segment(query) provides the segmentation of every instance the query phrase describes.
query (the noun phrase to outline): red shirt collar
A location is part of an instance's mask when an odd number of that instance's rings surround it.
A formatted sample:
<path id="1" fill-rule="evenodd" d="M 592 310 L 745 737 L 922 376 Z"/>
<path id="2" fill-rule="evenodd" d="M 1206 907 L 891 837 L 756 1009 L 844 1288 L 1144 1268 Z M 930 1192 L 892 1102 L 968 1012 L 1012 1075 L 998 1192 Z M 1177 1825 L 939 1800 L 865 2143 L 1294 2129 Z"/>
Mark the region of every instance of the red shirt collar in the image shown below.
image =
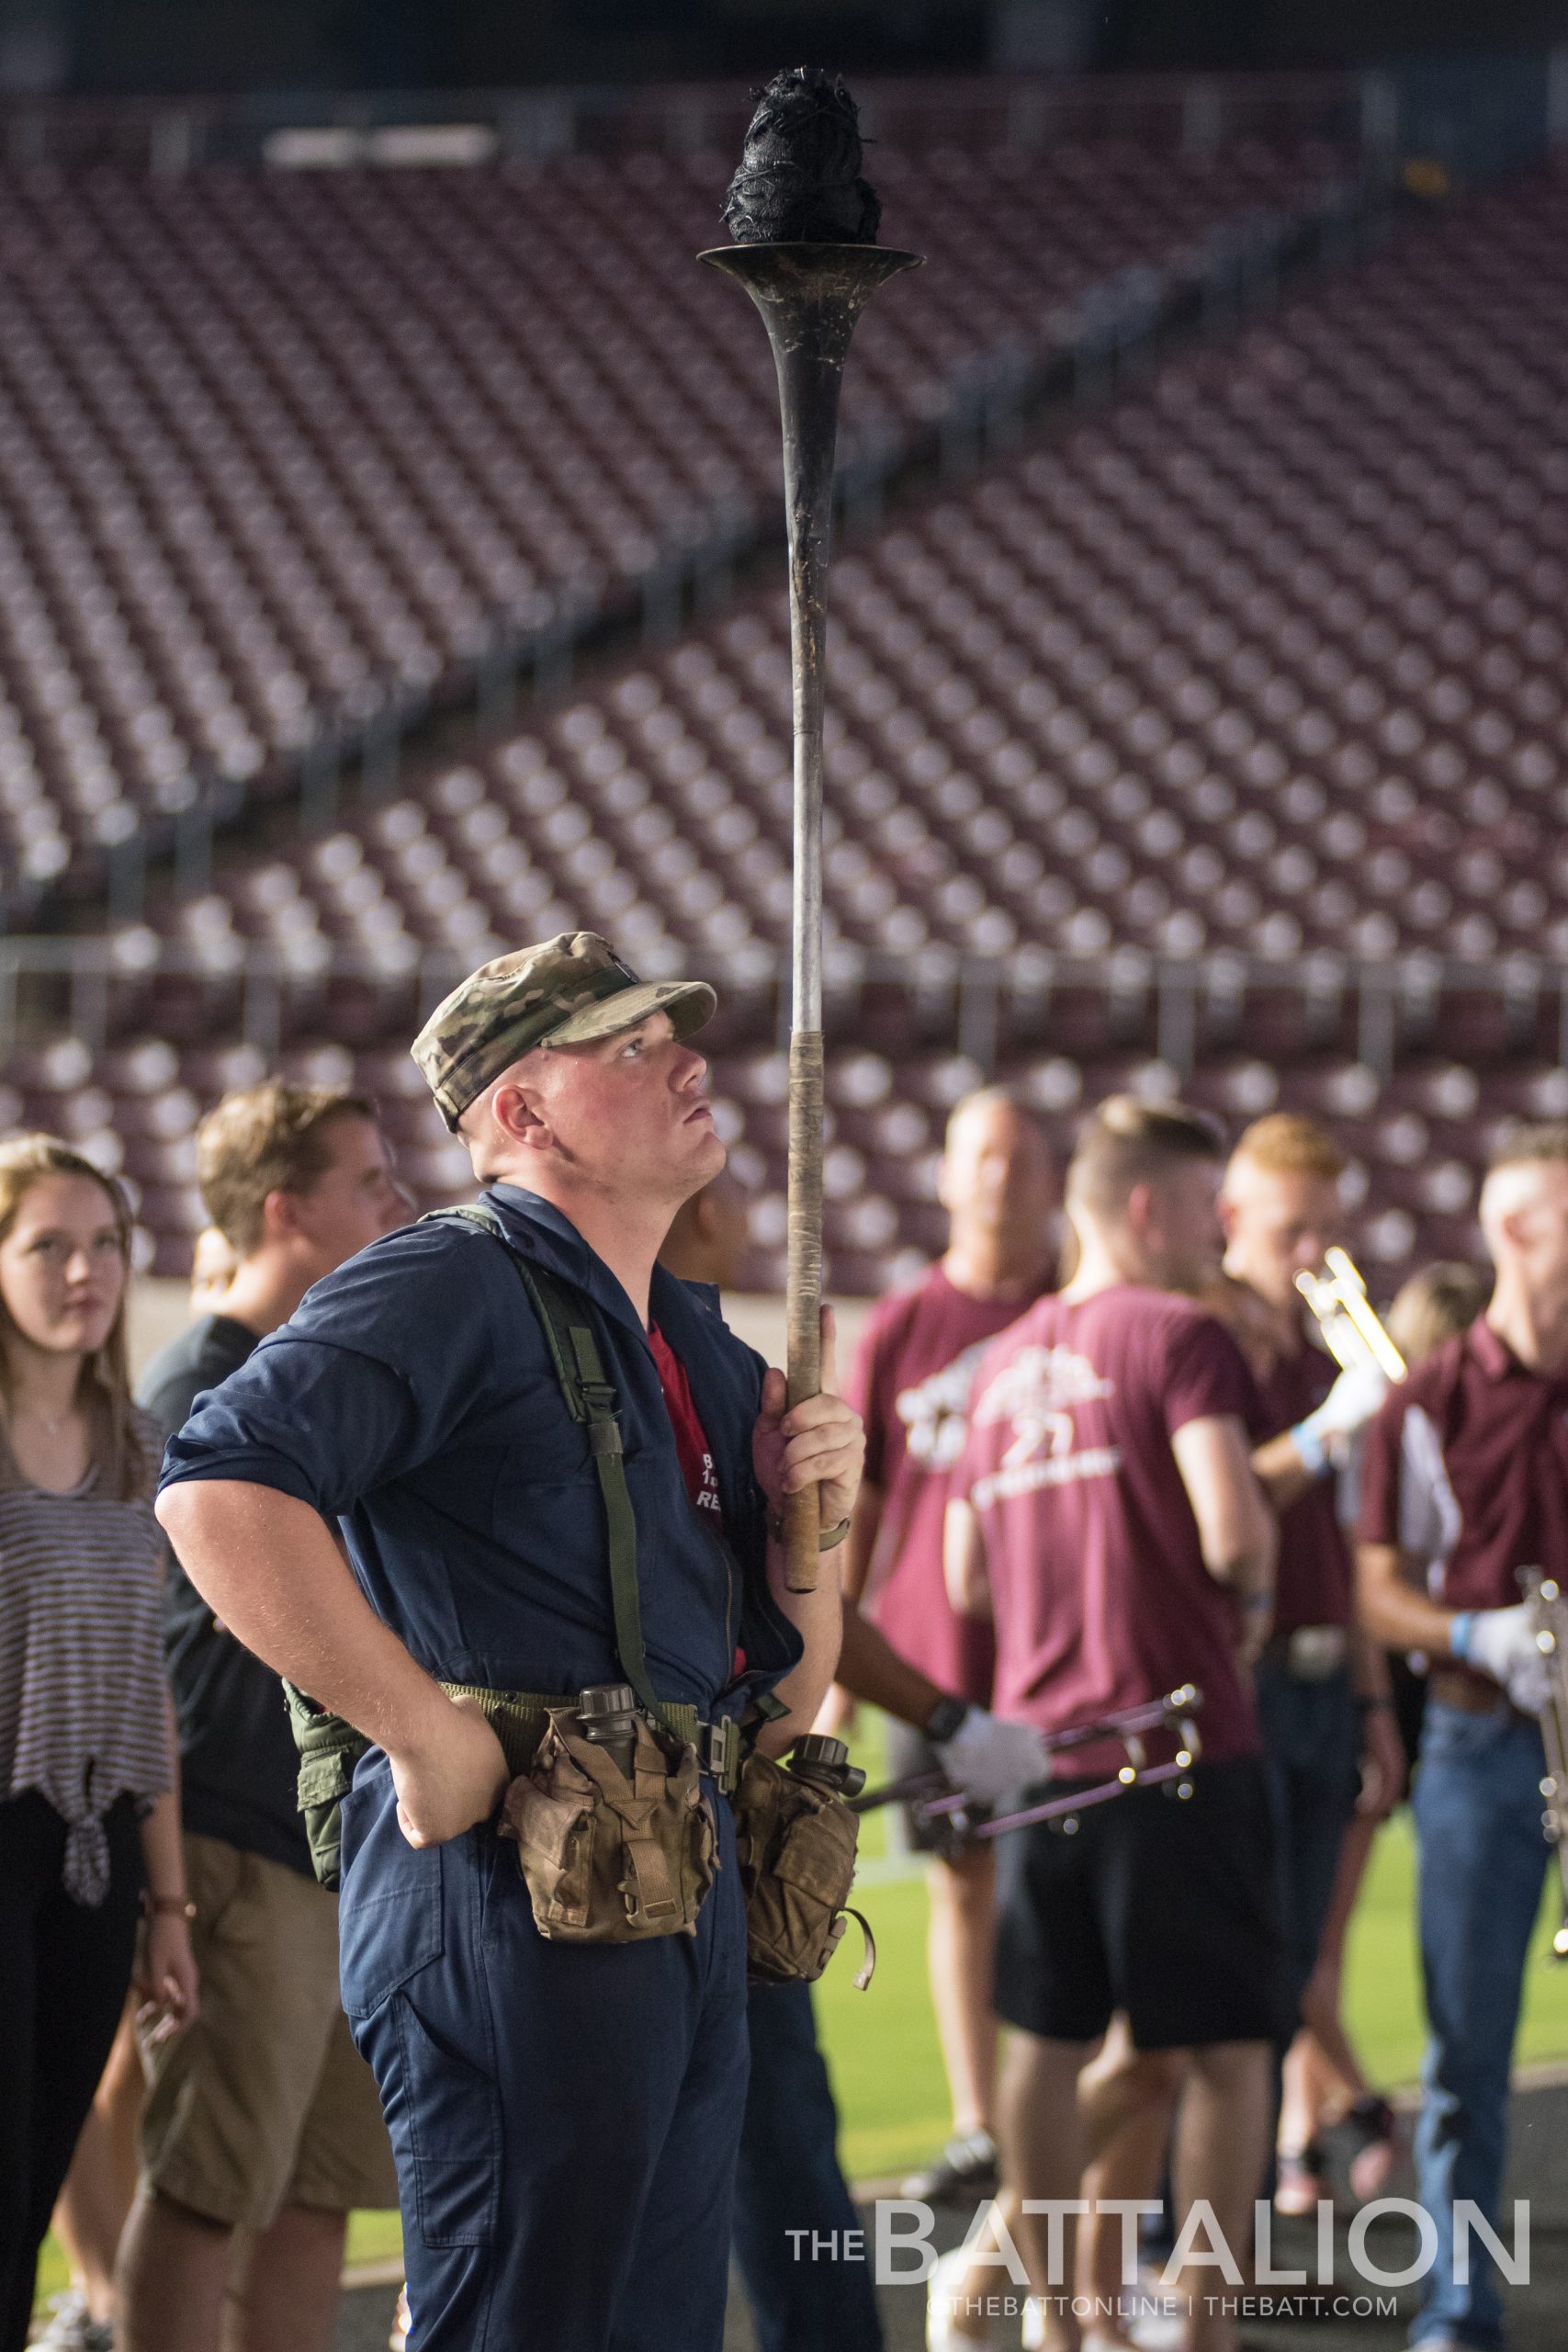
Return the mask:
<path id="1" fill-rule="evenodd" d="M 1514 1376 L 1540 1382 L 1552 1389 L 1568 1390 L 1568 1374 L 1561 1373 L 1549 1375 L 1523 1363 L 1483 1316 L 1472 1325 L 1467 1338 L 1468 1351 L 1486 1379 L 1496 1383 Z"/>
<path id="2" fill-rule="evenodd" d="M 1483 1315 L 1472 1324 L 1469 1336 L 1470 1352 L 1486 1378 L 1496 1381 L 1526 1369 Z"/>

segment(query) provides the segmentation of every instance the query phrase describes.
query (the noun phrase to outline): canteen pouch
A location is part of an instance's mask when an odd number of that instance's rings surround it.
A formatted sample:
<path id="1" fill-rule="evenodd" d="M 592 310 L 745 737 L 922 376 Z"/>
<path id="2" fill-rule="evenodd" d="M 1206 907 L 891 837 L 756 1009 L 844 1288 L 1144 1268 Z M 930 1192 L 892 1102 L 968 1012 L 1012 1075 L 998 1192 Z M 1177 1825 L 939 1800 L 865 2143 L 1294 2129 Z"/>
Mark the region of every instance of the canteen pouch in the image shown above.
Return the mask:
<path id="1" fill-rule="evenodd" d="M 341 1883 L 342 1846 L 341 1806 L 351 1787 L 355 1766 L 371 1744 L 343 1719 L 323 1709 L 287 1679 L 283 1684 L 292 1734 L 300 1758 L 296 1798 L 302 1818 L 316 1879 L 330 1891 L 337 1892 Z"/>
<path id="2" fill-rule="evenodd" d="M 867 1954 L 854 1984 L 864 1990 L 875 1965 L 874 1942 L 865 1919 L 847 1907 L 856 1860 L 858 1817 L 840 1798 L 754 1751 L 746 1760 L 734 1801 L 739 1867 L 746 1903 L 749 1978 L 757 1983 L 814 1982 L 820 1977 L 841 1938 L 850 1917 L 858 1918 Z"/>
<path id="3" fill-rule="evenodd" d="M 515 1841 L 536 1925 L 547 1939 L 575 1943 L 625 1943 L 695 1931 L 697 1913 L 718 1868 L 715 1823 L 701 1784 L 697 1750 L 639 1713 L 636 1719 L 636 1750 L 630 1780 L 604 1747 L 581 1736 L 576 1706 L 553 1707 L 529 1770 L 512 1781 L 503 1801 L 499 1834 Z"/>

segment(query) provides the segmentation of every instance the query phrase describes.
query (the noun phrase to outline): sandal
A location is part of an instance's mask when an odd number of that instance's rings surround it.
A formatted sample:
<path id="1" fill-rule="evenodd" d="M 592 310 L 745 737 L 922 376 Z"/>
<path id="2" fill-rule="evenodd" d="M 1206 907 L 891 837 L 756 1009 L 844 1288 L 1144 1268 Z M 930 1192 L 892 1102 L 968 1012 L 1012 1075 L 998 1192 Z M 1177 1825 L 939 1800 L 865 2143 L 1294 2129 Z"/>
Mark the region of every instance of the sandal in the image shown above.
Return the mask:
<path id="1" fill-rule="evenodd" d="M 1342 2120 L 1351 2144 L 1348 2170 L 1349 2186 L 1358 2204 L 1377 2199 L 1404 2152 L 1398 2118 L 1387 2099 L 1371 2094 L 1355 2102 Z"/>
<path id="2" fill-rule="evenodd" d="M 1286 2218 L 1303 2218 L 1313 2216 L 1321 2201 L 1332 2201 L 1333 2192 L 1321 2143 L 1314 2139 L 1298 2152 L 1280 2151 L 1277 2157 L 1274 2210 Z"/>

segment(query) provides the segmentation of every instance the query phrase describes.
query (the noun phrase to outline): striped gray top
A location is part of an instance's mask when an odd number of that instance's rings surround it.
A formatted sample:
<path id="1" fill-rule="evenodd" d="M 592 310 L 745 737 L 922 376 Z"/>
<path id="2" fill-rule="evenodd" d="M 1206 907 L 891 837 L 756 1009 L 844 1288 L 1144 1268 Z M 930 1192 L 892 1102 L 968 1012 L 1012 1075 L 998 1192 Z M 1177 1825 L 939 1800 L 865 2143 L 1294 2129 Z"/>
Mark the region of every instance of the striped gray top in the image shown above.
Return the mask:
<path id="1" fill-rule="evenodd" d="M 96 1906 L 108 1891 L 108 1851 L 101 1818 L 120 1794 L 152 1798 L 173 1786 L 162 1624 L 164 1541 L 149 1498 L 124 1501 L 102 1491 L 96 1467 L 72 1491 L 53 1492 L 28 1482 L 0 1432 L 0 1791 L 9 1796 L 38 1790 L 70 1826 L 63 1873 L 66 1891 L 80 1904 Z M 134 1423 L 151 1465 L 160 1459 L 162 1434 L 150 1416 L 137 1412 Z"/>

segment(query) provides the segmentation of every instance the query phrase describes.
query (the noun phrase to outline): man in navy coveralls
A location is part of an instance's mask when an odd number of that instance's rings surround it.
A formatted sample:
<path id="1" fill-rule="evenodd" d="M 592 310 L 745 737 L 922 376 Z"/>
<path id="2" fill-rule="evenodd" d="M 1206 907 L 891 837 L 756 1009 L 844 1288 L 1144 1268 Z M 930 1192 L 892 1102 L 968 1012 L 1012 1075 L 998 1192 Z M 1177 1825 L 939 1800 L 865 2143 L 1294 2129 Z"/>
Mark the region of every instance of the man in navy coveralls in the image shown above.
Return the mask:
<path id="1" fill-rule="evenodd" d="M 440 1686 L 567 1694 L 623 1677 L 614 1641 L 604 1511 L 583 1428 L 569 1413 L 540 1325 L 499 1238 L 465 1224 L 423 1223 L 379 1241 L 317 1286 L 172 1441 L 158 1510 L 191 1579 L 238 1637 L 372 1741 L 344 1806 L 341 1936 L 344 2003 L 378 2077 L 398 2163 L 416 2352 L 717 2352 L 722 2339 L 733 2175 L 746 2089 L 745 1933 L 729 1806 L 715 1793 L 723 1865 L 690 1937 L 584 1947 L 540 1937 L 512 1848 L 492 1828 L 509 1769 L 484 1713 Z M 596 935 L 576 933 L 486 965 L 438 1008 L 413 1050 L 513 1247 L 586 1298 L 617 1403 L 635 1520 L 648 1670 L 659 1701 L 736 1719 L 771 1690 L 788 1711 L 761 1734 L 774 1755 L 807 1727 L 833 1673 L 840 1624 L 836 1549 L 813 1595 L 787 1593 L 777 1521 L 784 1493 L 818 1483 L 825 1537 L 847 1523 L 859 1479 L 861 1426 L 836 1393 L 828 1317 L 823 1395 L 785 1412 L 784 1380 L 728 1332 L 709 1295 L 654 1264 L 673 1211 L 723 1166 L 699 1055 L 684 1042 L 715 1006 L 703 983 L 642 984 Z"/>

